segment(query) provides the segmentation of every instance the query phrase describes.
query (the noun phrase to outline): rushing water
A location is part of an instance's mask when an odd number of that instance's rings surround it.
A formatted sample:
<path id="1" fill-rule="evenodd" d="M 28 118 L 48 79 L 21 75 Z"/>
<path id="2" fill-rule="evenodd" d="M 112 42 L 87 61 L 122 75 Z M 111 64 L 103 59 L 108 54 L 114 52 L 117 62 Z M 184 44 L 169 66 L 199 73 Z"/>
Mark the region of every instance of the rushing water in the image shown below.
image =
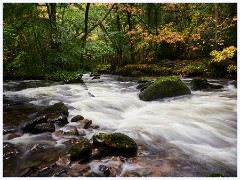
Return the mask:
<path id="1" fill-rule="evenodd" d="M 133 163 L 125 163 L 119 175 L 123 175 L 127 170 L 129 171 L 143 168 L 147 169 L 151 169 L 156 173 L 150 174 L 145 174 L 145 176 L 164 176 L 164 173 L 174 170 L 175 175 L 169 173 L 165 176 L 205 176 L 209 173 L 222 173 L 228 176 L 237 176 L 237 89 L 229 81 L 209 80 L 211 83 L 224 85 L 224 88 L 220 90 L 204 91 L 192 91 L 191 95 L 178 98 L 169 98 L 159 101 L 146 102 L 142 101 L 138 98 L 139 90 L 136 89 L 137 81 L 119 81 L 118 77 L 112 76 L 102 75 L 100 79 L 92 80 L 88 74 L 83 76 L 85 84 L 55 84 L 50 86 L 42 87 L 35 86 L 22 89 L 17 88 L 20 82 L 16 81 L 12 81 L 4 83 L 4 90 L 3 94 L 5 99 L 4 104 L 5 110 L 3 125 L 4 127 L 17 126 L 22 122 L 23 115 L 16 119 L 18 111 L 16 112 L 12 110 L 8 114 L 6 109 L 7 103 L 15 102 L 15 107 L 20 108 L 23 104 L 28 107 L 25 113 L 30 112 L 34 107 L 50 105 L 60 101 L 64 102 L 69 108 L 69 119 L 74 116 L 79 114 L 93 121 L 93 123 L 100 126 L 100 130 L 96 130 L 87 134 L 87 138 L 91 138 L 92 135 L 98 131 L 122 132 L 133 138 L 138 144 L 142 144 L 145 148 Z M 29 144 L 33 142 L 48 141 L 58 146 L 62 145 L 64 138 L 56 138 L 54 132 L 50 138 L 45 135 L 31 135 L 27 134 L 10 140 L 4 139 L 5 142 L 9 142 L 15 144 Z M 68 125 L 61 129 L 65 130 L 77 124 L 70 122 Z M 20 83 L 33 84 L 39 81 L 23 81 Z M 98 162 L 92 162 L 89 166 L 93 169 Z M 182 79 L 188 85 L 191 79 Z M 117 162 L 113 160 L 108 162 L 113 164 Z"/>

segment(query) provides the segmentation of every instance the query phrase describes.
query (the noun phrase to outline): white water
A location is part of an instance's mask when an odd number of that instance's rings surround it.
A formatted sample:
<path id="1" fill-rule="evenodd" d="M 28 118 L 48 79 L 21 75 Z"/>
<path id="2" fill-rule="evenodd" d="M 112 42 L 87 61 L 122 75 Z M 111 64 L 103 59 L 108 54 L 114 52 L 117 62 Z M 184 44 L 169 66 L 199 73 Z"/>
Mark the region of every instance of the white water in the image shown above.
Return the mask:
<path id="1" fill-rule="evenodd" d="M 86 86 L 79 84 L 69 84 L 35 88 L 30 88 L 19 91 L 7 91 L 3 94 L 10 97 L 15 95 L 38 99 L 31 102 L 37 105 L 43 105 L 54 104 L 55 102 L 62 101 L 69 106 L 69 119 L 76 115 L 82 115 L 87 119 L 91 119 L 93 123 L 100 126 L 100 127 L 127 134 L 139 142 L 147 142 L 157 148 L 156 140 L 164 140 L 176 146 L 188 155 L 193 156 L 198 159 L 202 159 L 210 161 L 218 161 L 236 170 L 237 166 L 237 89 L 232 85 L 226 85 L 223 90 L 213 91 L 193 91 L 191 96 L 160 101 L 145 102 L 140 100 L 138 97 L 139 92 L 136 88 L 137 84 L 133 82 L 120 82 L 115 80 L 114 77 L 101 76 L 101 82 L 98 80 L 93 80 L 86 74 L 84 78 Z M 74 123 L 69 124 L 74 126 Z"/>

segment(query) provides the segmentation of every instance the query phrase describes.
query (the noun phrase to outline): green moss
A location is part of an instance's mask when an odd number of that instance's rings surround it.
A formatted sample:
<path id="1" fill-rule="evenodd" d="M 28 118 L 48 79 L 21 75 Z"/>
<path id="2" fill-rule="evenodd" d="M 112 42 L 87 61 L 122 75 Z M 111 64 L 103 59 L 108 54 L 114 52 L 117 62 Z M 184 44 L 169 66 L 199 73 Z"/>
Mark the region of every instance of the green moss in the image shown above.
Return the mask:
<path id="1" fill-rule="evenodd" d="M 154 100 L 162 98 L 179 96 L 182 95 L 191 94 L 191 93 L 188 87 L 182 82 L 178 76 L 168 76 L 164 77 L 161 77 L 156 81 L 154 83 L 150 85 L 139 94 L 139 97 L 141 100 L 148 101 Z"/>
<path id="2" fill-rule="evenodd" d="M 104 133 L 100 133 L 93 136 L 93 142 L 94 146 L 99 147 L 106 147 L 110 152 L 110 154 L 114 155 L 131 156 L 135 156 L 137 152 L 137 146 L 133 139 L 128 136 L 121 133 L 116 133 L 110 134 Z"/>
<path id="3" fill-rule="evenodd" d="M 92 145 L 87 141 L 82 141 L 72 146 L 69 151 L 71 160 L 79 160 L 86 161 L 90 159 L 90 155 L 92 151 Z"/>

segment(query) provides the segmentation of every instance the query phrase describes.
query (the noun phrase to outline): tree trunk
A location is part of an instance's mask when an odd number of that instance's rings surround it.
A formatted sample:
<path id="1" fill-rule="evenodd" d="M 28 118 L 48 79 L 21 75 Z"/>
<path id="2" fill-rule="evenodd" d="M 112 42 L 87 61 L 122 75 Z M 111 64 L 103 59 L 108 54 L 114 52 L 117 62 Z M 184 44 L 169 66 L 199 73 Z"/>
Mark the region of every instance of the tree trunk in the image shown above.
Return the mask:
<path id="1" fill-rule="evenodd" d="M 216 3 L 214 5 L 214 13 L 215 27 L 215 50 L 217 50 L 218 46 L 218 25 L 219 11 L 219 5 L 220 4 Z"/>
<path id="2" fill-rule="evenodd" d="M 59 50 L 59 45 L 56 41 L 57 37 L 57 30 L 56 21 L 56 17 L 57 9 L 56 11 L 57 4 L 55 3 L 46 3 L 48 14 L 50 22 L 51 32 L 51 42 L 50 40 L 51 49 L 53 49 L 57 51 Z"/>
<path id="3" fill-rule="evenodd" d="M 83 64 L 83 55 L 85 50 L 87 37 L 88 35 L 88 19 L 89 13 L 90 3 L 87 3 L 85 13 L 85 18 L 84 22 L 85 26 L 84 30 L 84 34 L 81 48 L 82 48 L 80 59 L 80 65 L 82 68 Z"/>
<path id="4" fill-rule="evenodd" d="M 130 32 L 132 30 L 132 26 L 131 19 L 132 15 L 131 12 L 127 12 L 127 18 L 129 29 Z M 130 49 L 131 59 L 131 63 L 134 63 L 134 56 L 133 52 L 134 48 L 134 44 L 130 41 Z"/>

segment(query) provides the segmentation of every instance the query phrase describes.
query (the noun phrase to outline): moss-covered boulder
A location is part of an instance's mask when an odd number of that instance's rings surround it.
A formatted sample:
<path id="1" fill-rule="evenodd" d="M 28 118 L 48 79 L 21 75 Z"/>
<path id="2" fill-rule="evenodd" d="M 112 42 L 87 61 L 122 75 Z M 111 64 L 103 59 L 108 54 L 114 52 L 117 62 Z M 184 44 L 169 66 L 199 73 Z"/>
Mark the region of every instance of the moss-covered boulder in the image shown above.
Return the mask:
<path id="1" fill-rule="evenodd" d="M 69 151 L 71 160 L 81 160 L 79 161 L 83 163 L 86 162 L 90 159 L 90 156 L 92 152 L 92 145 L 89 141 L 85 140 L 83 140 L 76 144 L 71 147 Z"/>
<path id="2" fill-rule="evenodd" d="M 161 77 L 156 81 L 152 84 L 150 85 L 139 94 L 139 98 L 142 100 L 146 101 L 150 101 L 154 100 L 168 97 L 172 97 L 184 95 L 191 94 L 191 92 L 189 88 L 184 84 L 178 76 L 168 76 L 166 77 Z"/>
<path id="3" fill-rule="evenodd" d="M 133 139 L 126 135 L 121 133 L 114 133 L 110 134 L 106 133 L 98 133 L 93 136 L 93 145 L 97 147 L 104 147 L 108 149 L 110 154 L 113 155 L 115 155 L 129 157 L 135 156 L 137 153 L 137 145 Z"/>

